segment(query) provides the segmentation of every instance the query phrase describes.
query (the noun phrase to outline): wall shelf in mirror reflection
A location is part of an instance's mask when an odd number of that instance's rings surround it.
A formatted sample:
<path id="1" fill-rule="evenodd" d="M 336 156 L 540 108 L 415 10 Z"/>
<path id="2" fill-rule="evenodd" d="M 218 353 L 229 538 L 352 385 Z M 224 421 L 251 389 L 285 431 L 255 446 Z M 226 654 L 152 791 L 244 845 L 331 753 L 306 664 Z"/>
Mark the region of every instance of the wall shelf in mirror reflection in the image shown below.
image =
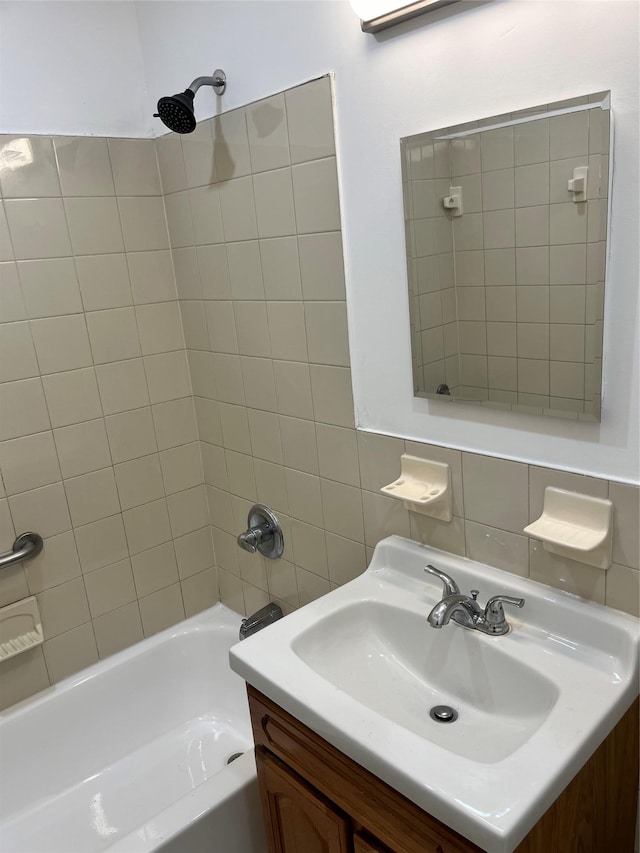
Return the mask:
<path id="1" fill-rule="evenodd" d="M 585 421 L 600 420 L 605 280 L 612 130 L 609 92 L 603 92 L 401 138 L 401 148 L 414 396 Z M 445 383 L 451 395 L 436 392 Z"/>

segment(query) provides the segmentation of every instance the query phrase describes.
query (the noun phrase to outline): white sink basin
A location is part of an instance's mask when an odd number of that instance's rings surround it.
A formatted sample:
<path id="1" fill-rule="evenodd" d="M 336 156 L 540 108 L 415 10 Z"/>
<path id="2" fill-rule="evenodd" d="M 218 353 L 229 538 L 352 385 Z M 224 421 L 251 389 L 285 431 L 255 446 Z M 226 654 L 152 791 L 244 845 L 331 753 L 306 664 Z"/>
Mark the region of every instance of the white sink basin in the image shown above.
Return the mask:
<path id="1" fill-rule="evenodd" d="M 231 668 L 275 702 L 429 813 L 491 853 L 513 850 L 573 777 L 628 708 L 638 692 L 638 620 L 522 578 L 393 536 L 377 545 L 370 567 L 363 575 L 230 649 Z M 497 593 L 526 598 L 523 610 L 504 609 L 512 630 L 507 636 L 491 637 L 450 623 L 441 629 L 432 628 L 425 617 L 442 596 L 442 583 L 423 571 L 428 562 L 454 577 L 463 592 L 479 587 L 481 604 Z M 433 705 L 450 705 L 459 715 L 453 723 L 437 723 L 428 714 Z"/>
<path id="2" fill-rule="evenodd" d="M 451 751 L 476 761 L 491 763 L 501 760 L 520 746 L 541 725 L 557 699 L 558 691 L 553 682 L 530 667 L 503 653 L 497 643 L 478 643 L 474 632 L 467 630 L 435 630 L 426 623 L 424 608 L 413 611 L 375 601 L 359 601 L 325 617 L 297 637 L 292 644 L 292 650 L 316 672 L 363 704 L 395 723 Z M 428 715 L 431 707 L 444 704 L 454 707 L 458 715 L 455 725 L 439 724 Z"/>

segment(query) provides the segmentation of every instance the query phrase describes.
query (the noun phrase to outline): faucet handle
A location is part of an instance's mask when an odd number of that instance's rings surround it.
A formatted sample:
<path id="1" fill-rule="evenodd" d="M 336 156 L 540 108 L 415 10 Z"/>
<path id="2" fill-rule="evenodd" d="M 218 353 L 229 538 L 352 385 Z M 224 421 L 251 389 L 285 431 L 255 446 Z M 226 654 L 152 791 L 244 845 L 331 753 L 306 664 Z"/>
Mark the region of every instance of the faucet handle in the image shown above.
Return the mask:
<path id="1" fill-rule="evenodd" d="M 444 586 L 444 595 L 455 595 L 461 593 L 457 584 L 450 576 L 429 564 L 424 568 L 425 572 L 429 573 L 441 580 Z"/>
<path id="2" fill-rule="evenodd" d="M 504 611 L 502 605 L 507 604 L 522 608 L 526 599 L 503 595 L 495 595 L 486 604 L 484 617 L 487 623 L 493 625 L 497 625 L 505 621 Z"/>

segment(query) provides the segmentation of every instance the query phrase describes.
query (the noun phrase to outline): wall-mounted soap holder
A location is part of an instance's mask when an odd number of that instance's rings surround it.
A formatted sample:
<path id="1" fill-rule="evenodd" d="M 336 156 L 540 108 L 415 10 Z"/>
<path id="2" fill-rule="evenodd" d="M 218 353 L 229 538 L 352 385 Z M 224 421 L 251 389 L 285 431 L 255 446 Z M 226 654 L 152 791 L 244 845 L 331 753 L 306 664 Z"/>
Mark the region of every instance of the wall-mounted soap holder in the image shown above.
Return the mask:
<path id="1" fill-rule="evenodd" d="M 398 479 L 380 489 L 382 493 L 403 501 L 405 505 L 410 511 L 433 517 L 443 521 L 452 521 L 452 497 L 450 467 L 447 463 L 441 463 L 402 453 L 401 460 L 401 474 Z"/>
<path id="2" fill-rule="evenodd" d="M 610 568 L 611 562 L 613 504 L 610 500 L 597 498 L 552 487 L 546 487 L 544 497 L 543 512 L 540 518 L 524 528 L 524 532 L 533 537 L 542 540 L 544 549 L 552 553 L 605 570 Z"/>
<path id="3" fill-rule="evenodd" d="M 32 596 L 0 608 L 0 661 L 5 660 L 43 643 L 43 632 L 39 610 L 36 598 Z"/>

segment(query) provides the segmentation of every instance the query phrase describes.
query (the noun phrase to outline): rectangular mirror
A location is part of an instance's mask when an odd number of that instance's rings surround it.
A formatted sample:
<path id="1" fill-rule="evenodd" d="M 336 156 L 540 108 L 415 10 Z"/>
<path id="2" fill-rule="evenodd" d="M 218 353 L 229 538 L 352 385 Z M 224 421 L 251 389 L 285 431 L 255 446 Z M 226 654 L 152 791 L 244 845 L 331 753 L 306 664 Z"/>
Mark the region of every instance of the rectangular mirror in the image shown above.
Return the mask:
<path id="1" fill-rule="evenodd" d="M 604 293 L 611 132 L 610 93 L 605 92 L 402 138 L 401 146 L 414 389 L 416 396 L 585 420 L 600 419 Z"/>

